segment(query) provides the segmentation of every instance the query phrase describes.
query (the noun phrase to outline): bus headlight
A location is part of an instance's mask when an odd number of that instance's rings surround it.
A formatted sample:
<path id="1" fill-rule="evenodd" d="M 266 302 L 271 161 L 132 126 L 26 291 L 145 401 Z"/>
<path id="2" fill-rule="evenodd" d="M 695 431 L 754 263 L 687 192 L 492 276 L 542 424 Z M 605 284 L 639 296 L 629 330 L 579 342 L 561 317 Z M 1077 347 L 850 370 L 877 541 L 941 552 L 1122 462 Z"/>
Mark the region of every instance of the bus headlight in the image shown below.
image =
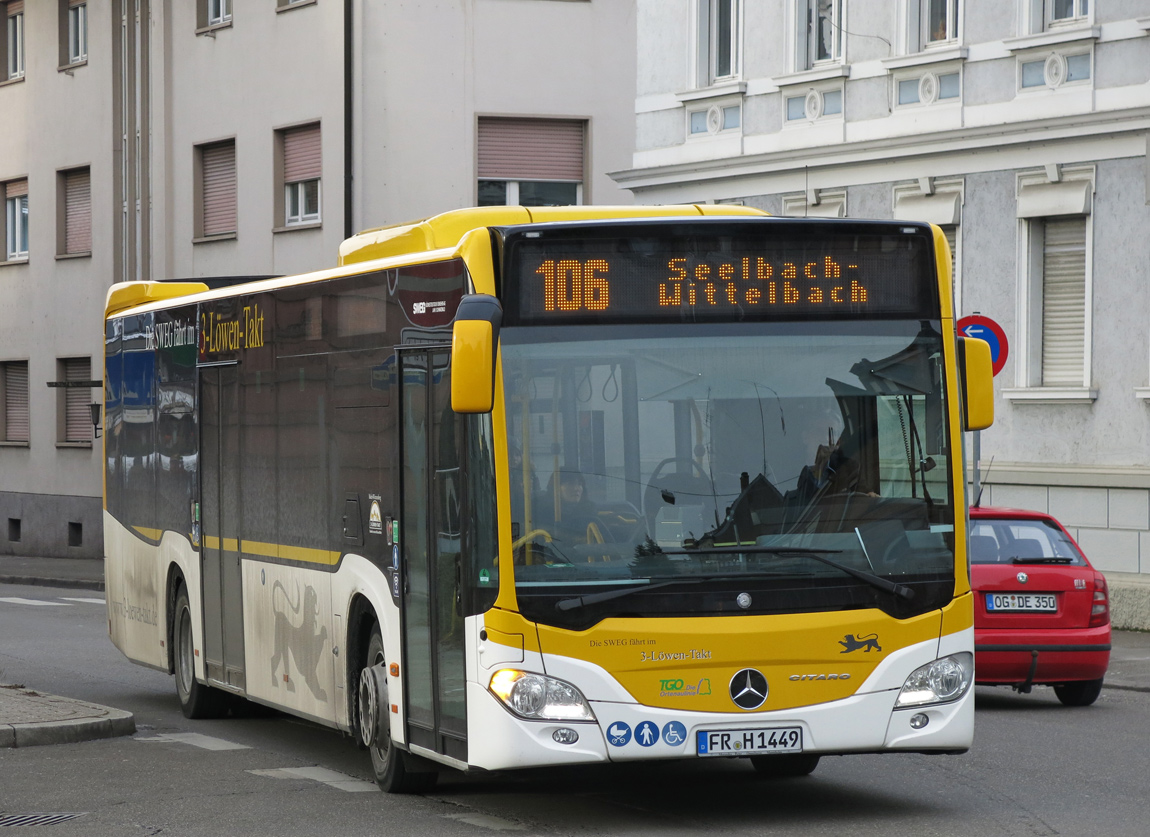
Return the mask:
<path id="1" fill-rule="evenodd" d="M 963 696 L 969 688 L 973 679 L 974 669 L 974 658 L 970 652 L 961 652 L 934 661 L 917 669 L 907 678 L 897 698 L 895 708 L 901 708 L 954 701 Z"/>
<path id="2" fill-rule="evenodd" d="M 490 689 L 514 713 L 525 718 L 537 720 L 589 721 L 595 719 L 587 702 L 579 690 L 570 684 L 547 676 L 510 669 L 501 669 L 494 674 L 490 683 Z"/>

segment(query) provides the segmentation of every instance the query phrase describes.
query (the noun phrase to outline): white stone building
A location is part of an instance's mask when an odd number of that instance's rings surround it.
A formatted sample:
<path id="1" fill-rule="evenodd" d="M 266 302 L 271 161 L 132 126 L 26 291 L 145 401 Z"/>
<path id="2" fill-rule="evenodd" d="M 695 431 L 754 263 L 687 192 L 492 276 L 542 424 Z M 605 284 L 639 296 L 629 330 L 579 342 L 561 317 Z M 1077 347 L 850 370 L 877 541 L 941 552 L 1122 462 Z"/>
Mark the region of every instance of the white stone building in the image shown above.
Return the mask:
<path id="1" fill-rule="evenodd" d="M 957 311 L 991 317 L 1004 328 L 1011 348 L 996 381 L 996 423 L 980 438 L 983 470 L 993 458 L 982 502 L 1051 511 L 1068 526 L 1099 569 L 1150 574 L 1150 162 L 1150 1 L 1128 0 L 638 0 L 637 146 L 631 167 L 613 175 L 643 203 L 736 201 L 781 214 L 926 220 L 941 224 L 953 241 Z"/>
<path id="2" fill-rule="evenodd" d="M 634 146 L 635 8 L 630 0 L 427 0 L 0 0 L 0 188 L 6 220 L 0 231 L 0 554 L 91 557 L 102 555 L 100 443 L 93 443 L 88 404 L 99 399 L 103 350 L 102 317 L 106 290 L 115 281 L 295 273 L 335 264 L 339 243 L 352 232 L 483 202 L 538 203 L 631 203 L 633 197 L 605 174 L 626 167 Z"/>

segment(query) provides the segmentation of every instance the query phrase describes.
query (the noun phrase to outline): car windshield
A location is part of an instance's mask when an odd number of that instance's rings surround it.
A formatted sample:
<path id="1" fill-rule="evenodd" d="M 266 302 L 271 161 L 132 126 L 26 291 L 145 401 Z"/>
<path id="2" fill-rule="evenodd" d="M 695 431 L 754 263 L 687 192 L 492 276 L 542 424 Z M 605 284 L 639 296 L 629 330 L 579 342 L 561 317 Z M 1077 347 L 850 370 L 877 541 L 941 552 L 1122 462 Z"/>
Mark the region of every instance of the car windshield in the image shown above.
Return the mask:
<path id="1" fill-rule="evenodd" d="M 1040 519 L 1008 518 L 996 519 L 979 518 L 971 520 L 969 546 L 971 564 L 1005 564 L 1049 561 L 1083 567 L 1087 562 L 1074 544 L 1061 528 L 1049 521 Z"/>
<path id="2" fill-rule="evenodd" d="M 572 624 L 617 613 L 715 612 L 732 608 L 730 590 L 752 591 L 749 613 L 870 606 L 919 612 L 941 605 L 953 592 L 953 505 L 938 323 L 890 321 L 874 323 L 507 328 L 501 334 L 511 487 L 511 530 L 519 607 L 543 622 Z M 899 584 L 916 590 L 910 597 L 891 592 Z"/>

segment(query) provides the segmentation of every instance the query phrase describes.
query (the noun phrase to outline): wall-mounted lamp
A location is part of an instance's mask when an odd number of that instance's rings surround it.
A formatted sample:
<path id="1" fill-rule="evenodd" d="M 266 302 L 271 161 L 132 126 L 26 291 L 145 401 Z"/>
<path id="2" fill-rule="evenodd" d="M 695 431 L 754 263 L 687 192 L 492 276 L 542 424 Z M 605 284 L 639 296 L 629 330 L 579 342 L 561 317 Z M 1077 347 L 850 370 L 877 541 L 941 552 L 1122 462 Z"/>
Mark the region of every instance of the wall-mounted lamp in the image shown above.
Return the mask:
<path id="1" fill-rule="evenodd" d="M 100 438 L 100 428 L 101 413 L 103 405 L 99 403 L 92 403 L 89 405 L 94 432 L 94 438 Z"/>

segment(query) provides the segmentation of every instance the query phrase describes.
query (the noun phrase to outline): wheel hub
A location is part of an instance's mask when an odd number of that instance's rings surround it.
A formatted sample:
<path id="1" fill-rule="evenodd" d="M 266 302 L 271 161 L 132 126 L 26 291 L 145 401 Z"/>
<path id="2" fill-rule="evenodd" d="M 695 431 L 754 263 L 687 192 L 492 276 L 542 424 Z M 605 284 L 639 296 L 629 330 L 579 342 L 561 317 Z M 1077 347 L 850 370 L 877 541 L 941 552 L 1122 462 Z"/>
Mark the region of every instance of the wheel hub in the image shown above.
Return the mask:
<path id="1" fill-rule="evenodd" d="M 387 690 L 385 669 L 380 665 L 365 667 L 361 673 L 359 691 L 360 737 L 366 747 L 381 746 L 386 740 L 387 732 L 386 728 Z"/>

